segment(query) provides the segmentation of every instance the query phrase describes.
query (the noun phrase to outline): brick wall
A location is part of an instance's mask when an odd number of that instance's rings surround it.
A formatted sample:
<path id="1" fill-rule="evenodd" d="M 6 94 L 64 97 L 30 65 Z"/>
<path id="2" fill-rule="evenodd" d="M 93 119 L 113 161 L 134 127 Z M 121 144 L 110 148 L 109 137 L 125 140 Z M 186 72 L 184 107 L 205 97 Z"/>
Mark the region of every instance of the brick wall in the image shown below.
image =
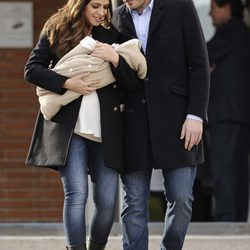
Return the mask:
<path id="1" fill-rule="evenodd" d="M 23 80 L 23 69 L 26 62 L 31 51 L 30 49 L 0 49 L 0 147 L 0 222 L 34 222 L 38 221 L 51 222 L 62 221 L 62 211 L 63 197 L 60 180 L 57 172 L 52 170 L 47 169 L 30 167 L 24 164 L 27 153 L 38 108 L 38 104 L 35 92 L 35 87 Z M 59 0 L 33 0 L 34 22 L 34 44 L 36 43 L 41 29 L 46 19 L 59 7 L 67 1 Z"/>

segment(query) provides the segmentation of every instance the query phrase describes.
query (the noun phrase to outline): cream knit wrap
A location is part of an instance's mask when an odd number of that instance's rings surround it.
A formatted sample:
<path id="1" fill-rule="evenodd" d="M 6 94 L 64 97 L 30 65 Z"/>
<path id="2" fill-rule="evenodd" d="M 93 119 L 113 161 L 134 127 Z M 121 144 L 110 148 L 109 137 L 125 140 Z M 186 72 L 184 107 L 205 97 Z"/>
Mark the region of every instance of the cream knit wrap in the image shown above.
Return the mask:
<path id="1" fill-rule="evenodd" d="M 92 37 L 85 37 L 79 44 L 59 60 L 58 62 L 52 70 L 60 74 L 70 78 L 79 74 L 89 72 L 90 74 L 83 78 L 86 80 L 101 80 L 100 84 L 98 84 L 98 89 L 116 81 L 111 71 L 110 63 L 99 58 L 90 55 L 93 50 L 94 50 L 96 42 Z M 37 94 L 39 98 L 41 111 L 45 119 L 49 120 L 59 111 L 62 106 L 66 105 L 76 99 L 81 95 L 73 91 L 68 90 L 62 95 L 46 90 L 40 87 L 37 87 Z M 140 41 L 137 39 L 132 39 L 119 45 L 112 45 L 116 52 L 123 57 L 132 69 L 137 72 L 138 77 L 141 79 L 145 78 L 147 71 L 146 59 L 140 51 L 141 45 Z"/>

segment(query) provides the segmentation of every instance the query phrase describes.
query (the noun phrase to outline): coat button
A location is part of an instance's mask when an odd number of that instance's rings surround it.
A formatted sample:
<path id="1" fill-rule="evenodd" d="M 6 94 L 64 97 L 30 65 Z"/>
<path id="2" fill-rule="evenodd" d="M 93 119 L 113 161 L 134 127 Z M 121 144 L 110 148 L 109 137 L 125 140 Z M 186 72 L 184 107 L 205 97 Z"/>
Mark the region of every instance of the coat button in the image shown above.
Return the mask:
<path id="1" fill-rule="evenodd" d="M 49 64 L 48 68 L 51 69 L 53 65 L 53 61 L 51 60 Z"/>
<path id="2" fill-rule="evenodd" d="M 115 84 L 114 83 L 113 88 L 117 88 L 117 85 Z"/>
<path id="3" fill-rule="evenodd" d="M 146 99 L 144 98 L 142 98 L 141 101 L 141 103 L 145 104 L 146 103 Z"/>
<path id="4" fill-rule="evenodd" d="M 144 80 L 146 83 L 149 79 L 148 75 L 147 78 L 146 76 Z"/>
<path id="5" fill-rule="evenodd" d="M 118 107 L 114 107 L 113 111 L 117 111 L 118 109 Z"/>

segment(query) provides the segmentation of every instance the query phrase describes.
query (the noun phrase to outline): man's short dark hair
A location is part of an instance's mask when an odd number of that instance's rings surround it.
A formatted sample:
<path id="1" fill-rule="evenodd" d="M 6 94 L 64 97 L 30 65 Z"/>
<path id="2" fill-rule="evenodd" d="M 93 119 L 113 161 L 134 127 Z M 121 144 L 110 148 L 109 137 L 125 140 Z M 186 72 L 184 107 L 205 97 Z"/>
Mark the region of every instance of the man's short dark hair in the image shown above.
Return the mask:
<path id="1" fill-rule="evenodd" d="M 215 0 L 216 4 L 221 7 L 227 4 L 229 4 L 231 8 L 232 16 L 234 17 L 243 18 L 244 7 L 242 1 L 240 0 Z M 248 2 L 250 1 L 248 0 L 247 0 Z"/>

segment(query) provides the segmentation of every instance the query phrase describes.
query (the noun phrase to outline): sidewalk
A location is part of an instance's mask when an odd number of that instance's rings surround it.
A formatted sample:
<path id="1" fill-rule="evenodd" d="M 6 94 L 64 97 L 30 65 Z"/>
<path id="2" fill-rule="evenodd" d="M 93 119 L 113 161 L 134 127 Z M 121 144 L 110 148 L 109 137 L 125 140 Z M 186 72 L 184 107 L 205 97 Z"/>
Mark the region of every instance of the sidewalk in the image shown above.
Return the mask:
<path id="1" fill-rule="evenodd" d="M 191 223 L 189 232 L 184 245 L 183 250 L 250 250 L 250 225 L 245 223 L 240 224 L 236 223 L 235 224 L 231 223 Z M 0 224 L 0 250 L 61 250 L 65 249 L 65 238 L 64 238 L 61 224 L 43 224 Z M 154 234 L 162 227 L 161 223 L 156 225 L 151 225 L 151 229 L 149 250 L 159 250 L 160 235 Z M 106 248 L 106 250 L 122 250 L 121 243 L 122 240 L 120 235 L 115 236 L 114 234 L 117 229 L 115 225 Z"/>
<path id="2" fill-rule="evenodd" d="M 183 250 L 227 250 L 231 249 L 236 250 L 249 250 L 250 246 L 250 236 L 193 236 L 187 235 Z M 65 249 L 64 237 L 60 236 L 21 236 L 16 237 L 12 236 L 0 236 L 0 249 L 3 250 L 61 250 Z M 107 245 L 106 250 L 121 250 L 121 236 L 111 236 Z M 151 236 L 150 239 L 149 250 L 158 250 L 159 248 L 160 236 Z"/>

